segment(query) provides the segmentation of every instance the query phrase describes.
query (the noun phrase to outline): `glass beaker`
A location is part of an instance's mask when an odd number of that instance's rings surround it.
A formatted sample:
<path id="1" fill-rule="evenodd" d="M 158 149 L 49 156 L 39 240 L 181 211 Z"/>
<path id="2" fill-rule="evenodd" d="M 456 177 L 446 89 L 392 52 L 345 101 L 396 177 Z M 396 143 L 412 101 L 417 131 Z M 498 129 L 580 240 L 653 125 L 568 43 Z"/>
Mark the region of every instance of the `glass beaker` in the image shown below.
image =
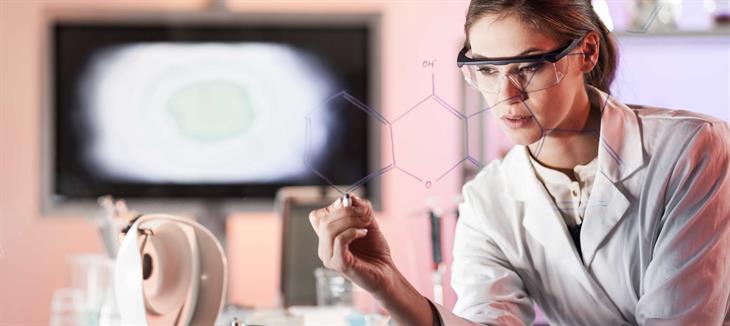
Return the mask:
<path id="1" fill-rule="evenodd" d="M 353 293 L 351 281 L 335 271 L 320 267 L 315 270 L 314 272 L 316 279 L 316 285 L 317 306 L 352 306 L 353 300 Z"/>
<path id="2" fill-rule="evenodd" d="M 82 295 L 83 325 L 98 325 L 101 310 L 112 288 L 113 266 L 113 260 L 107 256 L 99 254 L 79 254 L 70 256 L 68 260 L 71 269 L 72 287 L 80 290 Z"/>
<path id="3" fill-rule="evenodd" d="M 51 315 L 49 325 L 54 326 L 76 326 L 84 323 L 84 313 L 83 294 L 80 289 L 72 288 L 61 288 L 54 291 L 51 304 Z"/>

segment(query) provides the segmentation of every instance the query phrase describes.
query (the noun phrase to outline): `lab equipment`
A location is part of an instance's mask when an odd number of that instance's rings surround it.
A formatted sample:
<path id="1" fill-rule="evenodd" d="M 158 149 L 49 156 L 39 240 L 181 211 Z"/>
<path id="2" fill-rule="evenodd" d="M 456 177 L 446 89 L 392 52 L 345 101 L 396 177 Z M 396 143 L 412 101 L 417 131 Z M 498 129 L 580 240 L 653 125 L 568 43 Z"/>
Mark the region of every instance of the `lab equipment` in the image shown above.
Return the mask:
<path id="1" fill-rule="evenodd" d="M 112 291 L 113 260 L 106 255 L 96 254 L 79 254 L 68 257 L 68 262 L 70 266 L 72 278 L 72 287 L 79 290 L 81 295 L 81 319 L 80 323 L 87 325 L 98 325 L 102 309 L 109 298 L 108 294 Z"/>
<path id="2" fill-rule="evenodd" d="M 61 288 L 55 290 L 52 297 L 51 308 L 51 315 L 49 323 L 50 326 L 73 326 L 85 323 L 85 319 L 83 303 L 83 294 L 81 289 L 73 288 Z"/>
<path id="3" fill-rule="evenodd" d="M 121 244 L 115 266 L 114 289 L 119 310 L 125 324 L 145 325 L 150 324 L 185 325 L 193 324 L 212 325 L 215 321 L 223 306 L 227 281 L 226 258 L 220 245 L 213 235 L 201 225 L 191 220 L 172 215 L 156 214 L 140 215 L 132 221 Z"/>
<path id="4" fill-rule="evenodd" d="M 291 306 L 312 305 L 317 305 L 317 285 L 314 271 L 323 265 L 317 254 L 318 240 L 317 235 L 312 229 L 308 216 L 311 211 L 325 207 L 342 198 L 335 187 L 284 187 L 277 193 L 276 202 L 276 210 L 282 221 L 281 254 L 280 290 L 283 307 L 287 308 Z M 362 196 L 362 188 L 352 194 Z M 230 259 L 240 259 L 243 258 L 234 256 Z"/>
<path id="5" fill-rule="evenodd" d="M 98 197 L 97 202 L 103 210 L 100 218 L 90 218 L 90 222 L 96 225 L 108 256 L 112 258 L 116 256 L 118 250 L 119 244 L 118 238 L 122 221 L 120 218 L 127 213 L 126 205 L 124 201 L 122 200 L 115 201 L 112 196 L 107 195 L 107 196 Z"/>
<path id="6" fill-rule="evenodd" d="M 321 267 L 314 271 L 317 287 L 317 306 L 352 306 L 353 300 L 352 282 L 336 271 Z"/>
<path id="7" fill-rule="evenodd" d="M 429 209 L 429 217 L 431 233 L 432 257 L 433 261 L 432 280 L 433 284 L 434 302 L 442 305 L 444 301 L 443 276 L 445 269 L 445 264 L 443 263 L 442 250 L 442 231 L 441 222 L 442 220 L 440 214 L 438 214 L 436 209 Z"/>

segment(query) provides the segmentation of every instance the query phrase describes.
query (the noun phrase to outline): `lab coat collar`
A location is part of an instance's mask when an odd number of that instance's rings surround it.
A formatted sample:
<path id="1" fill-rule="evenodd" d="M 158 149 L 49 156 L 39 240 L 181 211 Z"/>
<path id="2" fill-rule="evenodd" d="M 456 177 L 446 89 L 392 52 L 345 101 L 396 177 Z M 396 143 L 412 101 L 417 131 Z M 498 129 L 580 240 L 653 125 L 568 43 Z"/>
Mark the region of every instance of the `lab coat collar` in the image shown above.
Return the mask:
<path id="1" fill-rule="evenodd" d="M 610 232 L 619 221 L 631 203 L 615 184 L 611 182 L 606 175 L 600 172 L 596 176 L 590 197 L 587 204 L 582 228 L 580 238 L 584 263 L 586 267 L 590 267 L 598 249 Z"/>
<path id="2" fill-rule="evenodd" d="M 591 86 L 586 89 L 595 96 L 589 96 L 593 101 L 597 100 L 601 103 L 596 103 L 601 109 L 601 121 L 598 157 L 598 167 L 614 184 L 624 180 L 644 165 L 643 147 L 638 119 L 635 113 L 626 105 L 614 99 L 606 93 Z"/>

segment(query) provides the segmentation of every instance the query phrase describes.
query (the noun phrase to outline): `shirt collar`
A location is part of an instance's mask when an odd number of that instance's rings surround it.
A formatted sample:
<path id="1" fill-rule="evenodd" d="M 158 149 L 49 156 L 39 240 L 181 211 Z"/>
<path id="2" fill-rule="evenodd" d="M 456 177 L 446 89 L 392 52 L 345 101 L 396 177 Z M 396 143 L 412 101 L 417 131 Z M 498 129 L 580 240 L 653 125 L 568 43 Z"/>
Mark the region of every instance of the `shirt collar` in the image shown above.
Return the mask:
<path id="1" fill-rule="evenodd" d="M 528 157 L 536 173 L 540 178 L 544 182 L 552 184 L 565 185 L 569 184 L 573 182 L 569 176 L 558 170 L 546 167 L 538 161 L 528 152 Z M 596 172 L 596 167 L 597 157 L 596 157 L 584 165 L 576 165 L 573 169 L 575 175 L 579 182 L 583 183 Z"/>

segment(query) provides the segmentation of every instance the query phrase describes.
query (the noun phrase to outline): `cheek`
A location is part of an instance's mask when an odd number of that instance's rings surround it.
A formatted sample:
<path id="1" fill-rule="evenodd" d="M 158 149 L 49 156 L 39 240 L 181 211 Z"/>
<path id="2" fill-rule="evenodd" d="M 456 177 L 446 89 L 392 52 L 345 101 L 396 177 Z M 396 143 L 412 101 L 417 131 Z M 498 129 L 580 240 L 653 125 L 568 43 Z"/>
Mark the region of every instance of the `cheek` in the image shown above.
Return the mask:
<path id="1" fill-rule="evenodd" d="M 498 99 L 498 94 L 492 93 L 480 92 L 481 95 L 485 102 L 487 107 L 492 108 L 499 106 L 500 103 Z"/>
<path id="2" fill-rule="evenodd" d="M 554 128 L 567 116 L 570 109 L 570 96 L 564 87 L 554 87 L 549 89 L 531 94 L 529 99 L 525 103 L 543 128 L 549 129 Z M 557 86 L 563 86 L 562 83 Z"/>

